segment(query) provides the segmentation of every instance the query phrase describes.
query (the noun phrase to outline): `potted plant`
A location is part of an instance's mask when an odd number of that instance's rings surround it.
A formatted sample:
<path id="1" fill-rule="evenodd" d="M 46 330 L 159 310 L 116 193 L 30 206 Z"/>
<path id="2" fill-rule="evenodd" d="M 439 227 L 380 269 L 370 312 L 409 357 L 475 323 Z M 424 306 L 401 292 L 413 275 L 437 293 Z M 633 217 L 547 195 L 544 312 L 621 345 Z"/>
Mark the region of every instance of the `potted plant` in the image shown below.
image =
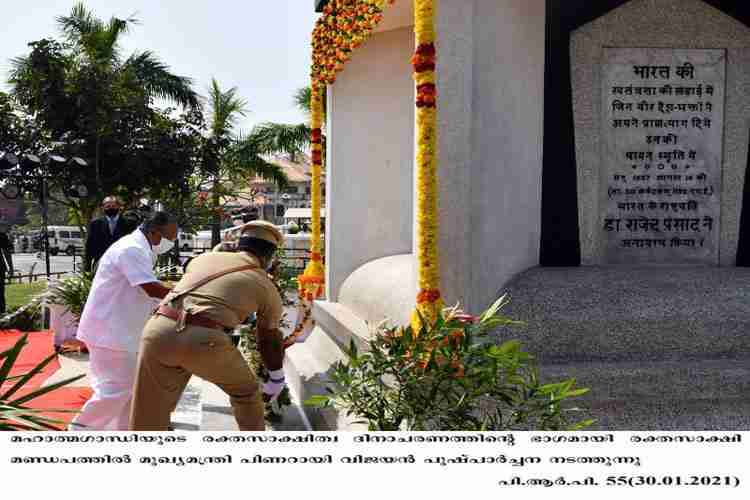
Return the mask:
<path id="1" fill-rule="evenodd" d="M 85 273 L 76 274 L 51 282 L 46 292 L 41 295 L 42 302 L 50 309 L 50 326 L 55 336 L 54 343 L 57 348 L 67 342 L 75 339 L 79 321 L 89 294 L 93 280 L 93 273 L 83 272 Z"/>

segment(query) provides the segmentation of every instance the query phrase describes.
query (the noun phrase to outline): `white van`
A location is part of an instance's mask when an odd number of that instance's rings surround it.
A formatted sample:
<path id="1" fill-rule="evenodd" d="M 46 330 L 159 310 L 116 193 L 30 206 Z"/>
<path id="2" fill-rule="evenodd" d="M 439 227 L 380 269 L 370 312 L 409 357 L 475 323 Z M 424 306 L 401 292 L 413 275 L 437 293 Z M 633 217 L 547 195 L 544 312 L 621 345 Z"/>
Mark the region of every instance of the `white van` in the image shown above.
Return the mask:
<path id="1" fill-rule="evenodd" d="M 211 244 L 212 238 L 212 231 L 208 230 L 198 231 L 195 236 L 194 241 L 194 247 L 199 253 L 201 252 L 210 251 L 212 248 Z M 220 230 L 220 240 L 223 242 L 228 233 L 236 232 L 240 230 L 239 226 Z"/>
<path id="2" fill-rule="evenodd" d="M 212 231 L 198 231 L 196 235 L 195 240 L 194 248 L 199 252 L 203 252 L 211 250 Z"/>
<path id="3" fill-rule="evenodd" d="M 190 251 L 194 249 L 196 244 L 196 236 L 197 235 L 180 231 L 178 233 L 178 245 L 181 251 Z"/>
<path id="4" fill-rule="evenodd" d="M 85 238 L 85 233 L 82 233 L 80 228 L 76 226 L 48 226 L 48 233 L 50 254 L 55 255 L 62 253 L 69 255 L 78 254 L 82 254 L 84 250 Z"/>

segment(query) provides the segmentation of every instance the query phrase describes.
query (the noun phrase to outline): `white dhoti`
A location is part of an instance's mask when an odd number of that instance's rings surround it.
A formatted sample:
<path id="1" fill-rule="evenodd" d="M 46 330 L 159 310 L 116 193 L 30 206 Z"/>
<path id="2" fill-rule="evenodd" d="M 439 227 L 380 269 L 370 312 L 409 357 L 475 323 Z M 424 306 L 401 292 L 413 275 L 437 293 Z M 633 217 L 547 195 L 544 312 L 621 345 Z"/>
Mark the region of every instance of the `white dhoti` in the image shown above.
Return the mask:
<path id="1" fill-rule="evenodd" d="M 137 353 L 107 349 L 89 345 L 91 385 L 94 393 L 84 406 L 81 412 L 70 424 L 69 430 L 91 431 L 100 430 L 128 430 L 129 418 L 137 365 Z"/>

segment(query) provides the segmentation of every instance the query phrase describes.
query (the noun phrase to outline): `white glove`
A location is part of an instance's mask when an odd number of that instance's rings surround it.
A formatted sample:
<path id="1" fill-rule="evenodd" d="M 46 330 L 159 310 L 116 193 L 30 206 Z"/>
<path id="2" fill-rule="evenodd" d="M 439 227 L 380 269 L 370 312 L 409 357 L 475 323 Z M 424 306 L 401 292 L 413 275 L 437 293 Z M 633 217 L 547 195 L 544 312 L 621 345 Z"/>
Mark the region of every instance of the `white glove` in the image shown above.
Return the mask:
<path id="1" fill-rule="evenodd" d="M 269 380 L 263 383 L 262 391 L 264 395 L 264 399 L 272 401 L 277 398 L 286 386 L 283 368 L 281 369 L 269 371 Z"/>

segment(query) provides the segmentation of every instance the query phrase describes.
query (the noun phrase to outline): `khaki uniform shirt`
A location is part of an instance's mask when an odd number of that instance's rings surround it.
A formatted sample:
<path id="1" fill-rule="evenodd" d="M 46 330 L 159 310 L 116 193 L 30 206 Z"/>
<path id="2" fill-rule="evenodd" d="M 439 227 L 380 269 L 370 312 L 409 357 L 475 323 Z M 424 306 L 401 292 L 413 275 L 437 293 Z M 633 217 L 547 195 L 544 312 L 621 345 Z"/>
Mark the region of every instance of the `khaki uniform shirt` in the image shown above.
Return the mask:
<path id="1" fill-rule="evenodd" d="M 233 328 L 243 321 L 253 312 L 257 313 L 258 327 L 265 329 L 278 329 L 283 311 L 282 300 L 275 286 L 255 257 L 244 252 L 207 252 L 196 257 L 189 264 L 183 277 L 175 287 L 176 291 L 186 289 L 205 277 L 230 268 L 251 264 L 259 268 L 231 273 L 215 279 L 184 296 L 173 305 L 184 309 L 192 314 L 199 314 L 218 322 L 227 327 Z M 165 305 L 170 302 L 170 294 L 164 300 Z"/>

